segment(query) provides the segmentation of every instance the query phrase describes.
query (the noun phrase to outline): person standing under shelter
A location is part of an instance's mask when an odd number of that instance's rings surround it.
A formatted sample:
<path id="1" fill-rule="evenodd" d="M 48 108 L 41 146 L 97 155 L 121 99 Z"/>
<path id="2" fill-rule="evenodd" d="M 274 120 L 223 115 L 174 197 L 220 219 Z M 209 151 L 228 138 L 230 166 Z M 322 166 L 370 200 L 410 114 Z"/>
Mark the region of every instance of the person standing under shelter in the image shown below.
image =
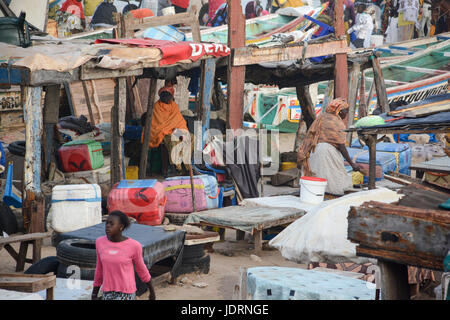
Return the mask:
<path id="1" fill-rule="evenodd" d="M 366 4 L 362 2 L 355 2 L 357 10 L 356 20 L 355 25 L 348 29 L 347 33 L 351 34 L 354 30 L 356 38 L 351 44 L 356 48 L 369 48 L 371 45 L 371 37 L 374 27 L 373 20 L 371 16 L 365 12 L 366 8 Z"/>
<path id="2" fill-rule="evenodd" d="M 326 192 L 335 195 L 343 195 L 345 191 L 352 188 L 352 175 L 348 174 L 345 168 L 343 158 L 350 164 L 354 171 L 359 171 L 361 168 L 352 161 L 345 146 L 346 138 L 346 134 L 343 130 L 347 129 L 343 121 L 348 112 L 348 104 L 346 99 L 338 98 L 331 101 L 324 112 L 319 115 L 308 130 L 306 136 L 298 150 L 297 159 L 297 167 L 302 170 L 302 175 L 323 178 L 327 180 Z"/>

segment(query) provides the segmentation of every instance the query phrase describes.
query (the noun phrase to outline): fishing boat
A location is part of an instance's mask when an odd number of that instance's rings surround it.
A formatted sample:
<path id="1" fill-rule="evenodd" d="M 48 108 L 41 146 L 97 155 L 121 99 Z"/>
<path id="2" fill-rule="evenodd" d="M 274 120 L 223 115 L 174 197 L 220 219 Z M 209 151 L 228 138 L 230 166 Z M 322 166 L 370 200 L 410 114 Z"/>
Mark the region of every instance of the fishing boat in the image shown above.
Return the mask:
<path id="1" fill-rule="evenodd" d="M 404 100 L 408 103 L 413 103 L 431 96 L 447 93 L 449 89 L 450 73 L 450 39 L 446 40 L 446 34 L 433 43 L 432 39 L 422 39 L 424 48 L 409 55 L 402 55 L 395 60 L 391 59 L 385 60 L 382 69 L 389 103 L 399 100 Z M 256 128 L 276 129 L 282 132 L 296 132 L 301 114 L 301 108 L 297 100 L 295 87 L 278 90 L 272 87 L 260 87 L 251 91 L 247 91 L 245 96 L 244 113 L 250 115 L 254 121 L 243 122 L 245 127 Z M 377 99 L 373 85 L 373 74 L 372 70 L 366 70 L 365 75 L 366 98 L 364 97 L 370 114 L 376 107 Z M 329 82 L 321 82 L 318 86 L 317 104 L 315 110 L 318 115 L 321 111 L 323 98 Z M 359 96 L 356 103 L 359 104 Z"/>

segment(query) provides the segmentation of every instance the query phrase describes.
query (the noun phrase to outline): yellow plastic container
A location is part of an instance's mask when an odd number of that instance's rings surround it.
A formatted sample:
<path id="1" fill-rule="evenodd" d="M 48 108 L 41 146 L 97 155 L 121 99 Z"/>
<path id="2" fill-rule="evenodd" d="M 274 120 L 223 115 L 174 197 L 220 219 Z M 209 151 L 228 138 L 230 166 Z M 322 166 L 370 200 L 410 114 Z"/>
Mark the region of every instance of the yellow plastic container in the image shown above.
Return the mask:
<path id="1" fill-rule="evenodd" d="M 352 179 L 353 185 L 358 185 L 363 184 L 364 176 L 362 173 L 358 172 L 352 172 Z"/>
<path id="2" fill-rule="evenodd" d="M 294 162 L 281 162 L 281 171 L 286 171 L 297 167 L 297 164 Z"/>
<path id="3" fill-rule="evenodd" d="M 126 169 L 126 179 L 129 180 L 138 180 L 138 175 L 139 167 L 137 166 L 128 166 Z"/>

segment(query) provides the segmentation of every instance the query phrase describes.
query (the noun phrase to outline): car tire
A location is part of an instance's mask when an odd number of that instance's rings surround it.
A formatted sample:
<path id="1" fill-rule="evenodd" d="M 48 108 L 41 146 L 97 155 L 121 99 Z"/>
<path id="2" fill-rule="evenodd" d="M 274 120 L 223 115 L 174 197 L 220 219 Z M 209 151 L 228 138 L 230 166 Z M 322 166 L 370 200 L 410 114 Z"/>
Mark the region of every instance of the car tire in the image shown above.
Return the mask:
<path id="1" fill-rule="evenodd" d="M 12 154 L 23 157 L 25 157 L 25 141 L 14 141 L 7 146 L 8 151 Z"/>
<path id="2" fill-rule="evenodd" d="M 28 274 L 47 274 L 51 272 L 55 274 L 57 274 L 59 264 L 60 264 L 56 256 L 51 256 L 44 258 L 33 264 L 23 273 Z"/>
<path id="3" fill-rule="evenodd" d="M 205 274 L 208 274 L 210 269 L 210 255 L 208 254 L 200 258 L 188 260 L 183 261 L 176 272 L 177 276 L 184 274 L 196 272 L 201 272 Z"/>
<path id="4" fill-rule="evenodd" d="M 88 240 L 82 239 L 67 239 L 60 242 L 57 247 L 57 257 L 59 262 L 68 266 L 72 265 L 76 265 L 82 268 L 95 268 L 97 259 L 95 241 Z"/>
<path id="5" fill-rule="evenodd" d="M 93 281 L 95 276 L 95 272 L 96 268 L 89 268 L 81 267 L 75 264 L 67 265 L 63 263 L 60 263 L 58 267 L 56 275 L 57 275 L 57 278 L 61 278 L 65 279 L 70 278 L 74 276 L 75 278 L 76 279 Z M 78 267 L 79 269 L 79 273 L 80 274 L 76 275 L 77 270 L 73 267 Z"/>
<path id="6" fill-rule="evenodd" d="M 197 244 L 199 245 L 194 245 L 184 246 L 183 250 L 182 261 L 188 261 L 190 260 L 202 258 L 205 254 L 204 249 L 204 244 Z"/>
<path id="7" fill-rule="evenodd" d="M 171 224 L 182 226 L 183 225 L 185 220 L 189 217 L 190 214 L 174 213 L 165 213 L 165 218 L 166 216 L 169 220 Z"/>
<path id="8" fill-rule="evenodd" d="M 0 202 L 0 234 L 1 236 L 3 231 L 7 233 L 9 235 L 17 233 L 18 229 L 18 225 L 16 217 L 11 209 L 4 202 Z"/>

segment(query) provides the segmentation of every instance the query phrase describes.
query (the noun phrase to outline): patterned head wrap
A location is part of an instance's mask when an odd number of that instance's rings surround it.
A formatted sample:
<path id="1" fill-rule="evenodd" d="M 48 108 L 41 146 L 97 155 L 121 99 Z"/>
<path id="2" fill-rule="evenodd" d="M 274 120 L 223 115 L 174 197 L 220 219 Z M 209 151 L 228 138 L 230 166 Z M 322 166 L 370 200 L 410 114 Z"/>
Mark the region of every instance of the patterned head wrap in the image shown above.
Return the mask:
<path id="1" fill-rule="evenodd" d="M 348 104 L 346 99 L 341 98 L 337 98 L 333 100 L 330 103 L 327 107 L 325 111 L 332 114 L 338 115 L 341 110 L 349 108 Z"/>
<path id="2" fill-rule="evenodd" d="M 158 95 L 161 95 L 162 92 L 165 91 L 169 92 L 173 97 L 174 95 L 174 87 L 171 85 L 170 85 L 162 87 L 158 92 Z"/>

